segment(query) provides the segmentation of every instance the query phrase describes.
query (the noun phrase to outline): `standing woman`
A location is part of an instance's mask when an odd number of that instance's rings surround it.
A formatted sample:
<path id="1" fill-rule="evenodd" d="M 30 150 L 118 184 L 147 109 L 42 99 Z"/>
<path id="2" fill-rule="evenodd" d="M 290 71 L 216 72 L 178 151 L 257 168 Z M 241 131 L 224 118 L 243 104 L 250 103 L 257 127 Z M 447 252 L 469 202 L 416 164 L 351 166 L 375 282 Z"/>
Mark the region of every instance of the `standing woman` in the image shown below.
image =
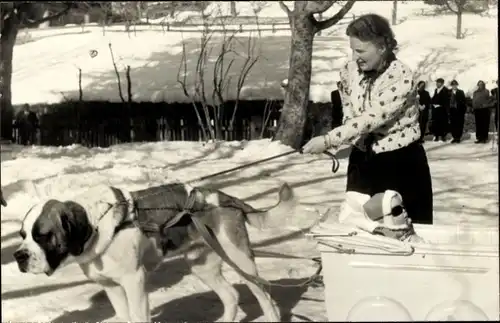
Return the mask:
<path id="1" fill-rule="evenodd" d="M 389 22 L 384 18 L 375 14 L 368 14 L 359 17 L 348 25 L 346 33 L 349 38 L 353 56 L 351 61 L 345 64 L 341 72 L 342 89 L 341 93 L 344 113 L 343 125 L 332 130 L 326 135 L 312 138 L 302 149 L 304 153 L 320 153 L 330 148 L 337 148 L 344 144 L 352 145 L 347 173 L 346 196 L 367 195 L 371 196 L 391 189 L 401 194 L 408 215 L 414 223 L 433 224 L 433 198 L 431 177 L 425 150 L 419 142 L 420 137 L 419 116 L 416 100 L 416 92 L 413 88 L 413 73 L 406 65 L 397 59 L 394 53 L 397 43 Z M 356 203 L 361 204 L 364 202 L 360 199 Z"/>
<path id="2" fill-rule="evenodd" d="M 491 102 L 490 94 L 486 87 L 484 82 L 481 79 L 477 84 L 477 89 L 473 93 L 472 104 L 474 112 L 475 117 L 476 131 L 476 139 L 475 143 L 487 143 L 490 123 L 490 109 L 489 109 Z"/>
<path id="3" fill-rule="evenodd" d="M 420 137 L 420 143 L 424 143 L 424 137 L 426 133 L 429 117 L 429 113 L 431 105 L 431 98 L 429 92 L 425 89 L 426 85 L 425 81 L 419 81 L 417 87 L 417 94 L 419 109 L 419 115 Z"/>

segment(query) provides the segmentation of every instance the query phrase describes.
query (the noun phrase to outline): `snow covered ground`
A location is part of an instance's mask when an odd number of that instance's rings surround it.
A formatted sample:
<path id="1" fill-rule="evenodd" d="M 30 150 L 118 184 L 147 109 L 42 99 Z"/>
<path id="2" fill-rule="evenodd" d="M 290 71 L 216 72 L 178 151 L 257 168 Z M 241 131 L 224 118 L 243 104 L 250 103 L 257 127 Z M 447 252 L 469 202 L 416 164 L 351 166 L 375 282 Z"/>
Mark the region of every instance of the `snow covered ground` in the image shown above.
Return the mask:
<path id="1" fill-rule="evenodd" d="M 186 181 L 286 151 L 288 148 L 267 140 L 246 142 L 230 142 L 214 144 L 183 142 L 166 142 L 120 145 L 104 149 L 96 148 L 90 149 L 79 146 L 59 147 L 37 147 L 1 146 L 1 185 L 9 206 L 2 209 L 1 225 L 2 247 L 2 320 L 7 321 L 96 322 L 111 318 L 114 314 L 107 299 L 97 286 L 88 282 L 76 265 L 70 265 L 51 277 L 20 274 L 12 256 L 20 241 L 18 233 L 21 218 L 30 206 L 41 198 L 49 196 L 63 198 L 73 195 L 93 184 L 104 183 L 130 189 L 137 189 L 152 185 L 179 180 Z M 458 146 L 428 141 L 425 145 L 429 157 L 434 189 L 436 223 L 455 225 L 465 222 L 483 226 L 498 226 L 498 153 L 492 151 L 490 145 L 475 145 L 470 137 Z M 258 207 L 270 205 L 274 200 L 277 186 L 284 181 L 289 182 L 295 189 L 304 207 L 315 206 L 322 211 L 331 206 L 336 211 L 343 197 L 347 162 L 347 150 L 341 150 L 338 155 L 342 164 L 338 173 L 332 175 L 330 161 L 324 157 L 293 155 L 203 182 L 243 199 Z M 172 258 L 151 275 L 149 285 L 151 302 L 156 321 L 212 321 L 219 318 L 223 310 L 216 296 L 189 274 L 183 262 Z M 271 291 L 282 311 L 284 320 L 305 321 L 318 321 L 326 319 L 323 288 L 307 287 L 285 288 L 273 287 Z M 309 257 L 318 255 L 313 242 L 294 232 L 263 233 L 250 228 L 251 239 L 257 249 Z M 316 267 L 311 261 L 258 258 L 257 263 L 262 277 L 278 283 L 294 283 L 313 273 Z M 248 321 L 261 319 L 260 309 L 246 287 L 241 285 L 236 274 L 226 267 L 225 274 L 241 294 L 238 320 Z"/>
<path id="2" fill-rule="evenodd" d="M 167 32 L 160 26 L 138 26 L 129 33 L 123 32 L 124 26 L 107 27 L 105 35 L 99 26 L 86 26 L 83 31 L 79 27 L 29 31 L 29 37 L 21 32 L 19 38 L 28 37 L 31 41 L 15 46 L 12 93 L 13 104 L 54 102 L 78 98 L 78 67 L 82 72 L 83 99 L 120 101 L 116 76 L 111 60 L 108 44 L 112 45 L 119 72 L 121 76 L 122 88 L 126 89 L 125 67 L 131 65 L 132 92 L 134 101 L 155 101 L 182 102 L 187 100 L 177 80 L 177 74 L 181 63 L 182 43 L 185 42 L 188 55 L 187 88 L 193 88 L 195 76 L 194 69 L 199 52 L 200 32 Z M 463 90 L 470 91 L 481 78 L 490 89 L 497 77 L 497 17 L 482 17 L 478 15 L 463 15 L 463 28 L 466 33 L 466 39 L 458 40 L 454 37 L 456 17 L 452 15 L 436 16 L 429 14 L 430 8 L 418 1 L 399 4 L 399 24 L 393 27 L 401 47 L 398 56 L 416 71 L 421 79 L 431 82 L 429 89 L 433 90 L 433 82 L 440 76 L 448 82 L 456 78 Z M 241 32 L 233 49 L 240 55 L 234 55 L 235 62 L 229 74 L 233 79 L 237 78 L 247 53 L 246 49 L 247 37 L 252 36 L 257 43 L 253 56 L 259 56 L 259 60 L 250 72 L 243 88 L 241 99 L 281 99 L 283 95 L 280 84 L 288 75 L 289 31 L 263 31 L 259 39 L 256 32 Z M 338 69 L 350 54 L 344 25 L 332 28 L 316 38 L 314 48 L 311 100 L 318 102 L 329 102 L 331 91 L 336 88 Z M 390 17 L 392 2 L 364 1 L 355 4 L 349 15 L 374 12 Z M 214 48 L 208 59 L 205 79 L 211 80 L 221 38 L 213 37 Z M 263 9 L 259 17 L 283 17 L 285 13 L 274 3 Z M 236 98 L 236 82 L 232 82 L 227 89 L 226 99 Z M 212 82 L 207 80 L 206 92 L 211 94 Z M 98 55 L 93 58 L 89 55 L 89 51 L 97 51 Z"/>
<path id="3" fill-rule="evenodd" d="M 61 147 L 24 147 L 12 145 L 1 147 L 1 187 L 10 206 L 1 210 L 2 321 L 96 322 L 112 318 L 113 311 L 107 299 L 97 286 L 87 281 L 77 266 L 68 266 L 52 277 L 27 275 L 19 272 L 11 255 L 21 241 L 18 232 L 21 218 L 32 204 L 44 197 L 67 198 L 94 184 L 105 183 L 132 190 L 177 180 L 186 181 L 286 151 L 286 147 L 264 140 L 247 142 L 205 143 L 169 142 L 119 145 L 104 149 L 77 146 Z M 132 90 L 135 101 L 184 101 L 185 97 L 176 81 L 183 38 L 187 43 L 189 69 L 195 64 L 200 34 L 164 32 L 161 27 L 138 27 L 130 33 L 122 32 L 123 26 L 106 28 L 104 36 L 100 27 L 87 25 L 83 31 L 78 27 L 29 31 L 30 41 L 15 47 L 13 74 L 13 104 L 55 102 L 78 96 L 77 70 L 81 68 L 84 100 L 120 100 L 108 46 L 110 42 L 124 83 L 126 66 L 131 65 Z M 497 18 L 464 15 L 467 37 L 461 41 L 454 38 L 455 17 L 424 15 L 429 9 L 420 3 L 408 1 L 399 5 L 399 24 L 394 28 L 401 47 L 399 56 L 420 74 L 420 79 L 433 81 L 439 77 L 459 80 L 462 89 L 469 90 L 482 78 L 489 86 L 497 77 Z M 433 177 L 436 223 L 454 225 L 465 222 L 483 226 L 498 226 L 498 154 L 490 149 L 491 145 L 474 145 L 470 137 L 459 145 L 429 142 L 425 144 Z M 204 182 L 243 199 L 258 207 L 270 205 L 274 200 L 277 188 L 284 180 L 292 184 L 305 207 L 316 207 L 323 211 L 330 207 L 337 210 L 344 194 L 348 151 L 342 150 L 338 154 L 342 164 L 338 173 L 332 175 L 330 161 L 322 157 L 292 155 Z M 150 276 L 149 287 L 155 321 L 212 321 L 219 318 L 223 310 L 216 296 L 189 274 L 183 262 L 172 258 Z M 248 77 L 241 99 L 282 99 L 281 81 L 288 75 L 289 31 L 275 32 L 263 32 L 257 47 L 260 59 Z M 327 102 L 338 78 L 337 69 L 349 57 L 349 50 L 343 27 L 331 29 L 315 40 L 311 100 L 318 102 Z M 283 320 L 317 321 L 326 320 L 323 289 L 311 287 L 282 288 L 273 287 L 271 292 L 281 309 Z M 262 232 L 249 228 L 255 249 L 309 257 L 318 255 L 315 243 L 294 232 Z M 258 258 L 256 262 L 263 277 L 277 283 L 296 283 L 316 270 L 312 261 Z M 246 287 L 241 285 L 236 274 L 226 268 L 225 273 L 241 294 L 238 320 L 251 321 L 261 319 L 260 309 Z M 375 12 L 390 18 L 391 2 L 363 1 L 355 4 L 352 14 Z M 276 3 L 264 8 L 260 15 L 267 17 L 284 17 Z M 209 60 L 208 80 L 216 58 L 213 53 Z M 234 88 L 229 88 L 228 98 L 235 95 Z M 93 49 L 99 53 L 94 59 L 89 54 Z M 235 62 L 235 74 L 241 64 L 240 59 Z M 250 33 L 242 33 L 240 39 L 244 41 Z"/>

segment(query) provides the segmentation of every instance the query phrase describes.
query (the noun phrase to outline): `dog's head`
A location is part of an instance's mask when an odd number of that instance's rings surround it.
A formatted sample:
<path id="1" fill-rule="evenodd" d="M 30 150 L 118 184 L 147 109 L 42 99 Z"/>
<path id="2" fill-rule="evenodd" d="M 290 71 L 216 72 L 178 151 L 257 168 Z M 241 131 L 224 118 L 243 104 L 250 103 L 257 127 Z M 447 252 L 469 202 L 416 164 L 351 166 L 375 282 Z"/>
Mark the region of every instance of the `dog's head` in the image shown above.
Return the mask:
<path id="1" fill-rule="evenodd" d="M 63 265 L 70 262 L 72 258 L 78 257 L 84 250 L 86 242 L 91 238 L 93 230 L 85 210 L 82 206 L 74 202 L 70 201 L 63 202 L 51 199 L 45 202 L 37 204 L 30 209 L 23 220 L 20 234 L 23 240 L 22 245 L 14 252 L 14 257 L 21 272 L 27 272 L 36 274 L 43 273 L 50 275 L 56 270 Z"/>

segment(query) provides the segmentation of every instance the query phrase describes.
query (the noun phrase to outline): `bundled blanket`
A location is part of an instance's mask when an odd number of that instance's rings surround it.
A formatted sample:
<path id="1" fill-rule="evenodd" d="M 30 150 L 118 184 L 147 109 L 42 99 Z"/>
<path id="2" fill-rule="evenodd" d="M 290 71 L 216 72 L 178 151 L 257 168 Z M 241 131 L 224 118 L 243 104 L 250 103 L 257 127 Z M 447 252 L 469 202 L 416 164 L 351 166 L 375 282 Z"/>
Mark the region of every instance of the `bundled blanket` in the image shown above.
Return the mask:
<path id="1" fill-rule="evenodd" d="M 341 209 L 339 217 L 339 222 L 347 224 L 351 224 L 363 230 L 374 234 L 381 235 L 407 242 L 423 242 L 423 239 L 416 234 L 410 219 L 404 207 L 401 195 L 397 192 L 388 189 L 387 191 L 370 196 L 356 192 L 347 192 L 345 201 Z"/>

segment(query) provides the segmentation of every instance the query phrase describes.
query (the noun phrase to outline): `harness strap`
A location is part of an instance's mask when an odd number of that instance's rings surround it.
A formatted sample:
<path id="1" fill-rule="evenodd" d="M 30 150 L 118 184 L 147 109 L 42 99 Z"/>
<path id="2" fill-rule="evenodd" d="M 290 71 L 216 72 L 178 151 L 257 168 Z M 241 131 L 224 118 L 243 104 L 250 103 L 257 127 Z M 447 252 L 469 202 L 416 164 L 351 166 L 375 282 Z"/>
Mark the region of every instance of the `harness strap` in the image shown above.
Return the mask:
<path id="1" fill-rule="evenodd" d="M 264 279 L 260 277 L 253 275 L 249 274 L 241 269 L 238 265 L 234 263 L 225 251 L 218 240 L 213 233 L 200 219 L 195 216 L 192 216 L 191 219 L 196 228 L 204 240 L 211 249 L 225 262 L 231 267 L 239 274 L 247 280 L 257 285 L 271 285 L 271 283 Z"/>
<path id="2" fill-rule="evenodd" d="M 184 208 L 173 217 L 160 227 L 156 224 L 146 225 L 141 223 L 141 230 L 150 233 L 157 233 L 173 226 L 179 222 L 185 216 L 189 216 L 192 222 L 206 244 L 226 263 L 245 279 L 257 285 L 264 286 L 295 287 L 301 287 L 321 280 L 321 276 L 322 266 L 319 258 L 308 258 L 292 256 L 269 252 L 256 251 L 262 255 L 257 257 L 267 257 L 289 259 L 304 259 L 311 260 L 317 263 L 318 267 L 315 273 L 300 283 L 292 284 L 282 284 L 272 283 L 258 276 L 250 274 L 241 269 L 227 254 L 215 235 L 211 229 L 203 221 L 201 217 L 196 214 L 203 211 L 192 211 L 197 199 L 197 195 L 203 193 L 194 188 L 190 193 L 185 203 Z"/>
<path id="3" fill-rule="evenodd" d="M 303 282 L 295 284 L 282 284 L 272 283 L 261 277 L 247 273 L 243 270 L 229 257 L 213 232 L 196 214 L 198 212 L 191 212 L 189 211 L 193 206 L 196 200 L 197 191 L 195 187 L 188 198 L 185 205 L 184 210 L 180 212 L 165 224 L 165 228 L 175 225 L 183 216 L 189 215 L 195 227 L 207 245 L 226 263 L 245 279 L 257 285 L 264 286 L 296 287 L 304 286 L 316 280 L 320 275 L 322 268 L 321 262 L 319 258 L 312 258 L 312 259 L 290 256 L 280 255 L 281 258 L 305 259 L 312 260 L 319 264 L 318 268 L 315 273 Z"/>

